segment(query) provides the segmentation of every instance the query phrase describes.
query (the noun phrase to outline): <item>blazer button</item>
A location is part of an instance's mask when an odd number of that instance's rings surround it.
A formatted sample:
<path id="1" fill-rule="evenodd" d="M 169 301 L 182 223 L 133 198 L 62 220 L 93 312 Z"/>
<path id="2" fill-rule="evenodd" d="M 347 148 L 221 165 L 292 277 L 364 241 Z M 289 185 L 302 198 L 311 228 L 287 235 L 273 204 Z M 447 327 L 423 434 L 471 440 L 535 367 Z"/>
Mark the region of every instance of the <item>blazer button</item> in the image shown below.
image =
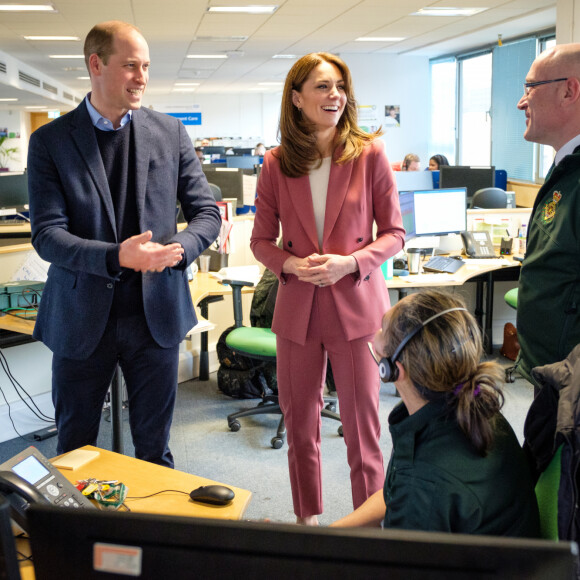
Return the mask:
<path id="1" fill-rule="evenodd" d="M 293 246 L 292 241 L 288 241 L 288 247 L 292 248 L 291 247 Z"/>
<path id="2" fill-rule="evenodd" d="M 364 238 L 360 237 L 358 238 L 357 239 L 357 243 L 360 243 L 364 240 L 362 239 Z"/>
<path id="3" fill-rule="evenodd" d="M 113 287 L 113 283 L 109 283 L 111 282 L 107 283 L 107 287 L 108 289 L 112 289 Z"/>

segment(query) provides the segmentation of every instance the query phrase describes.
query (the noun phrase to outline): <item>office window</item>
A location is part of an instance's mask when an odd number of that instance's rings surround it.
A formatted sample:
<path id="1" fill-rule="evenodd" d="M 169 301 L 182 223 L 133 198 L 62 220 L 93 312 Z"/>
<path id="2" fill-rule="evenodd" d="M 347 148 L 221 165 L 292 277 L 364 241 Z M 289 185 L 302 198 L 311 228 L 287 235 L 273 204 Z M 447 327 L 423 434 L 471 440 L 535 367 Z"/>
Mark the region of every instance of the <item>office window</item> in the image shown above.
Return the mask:
<path id="1" fill-rule="evenodd" d="M 531 181 L 534 180 L 534 145 L 524 140 L 523 135 L 525 128 L 525 114 L 516 107 L 523 94 L 523 82 L 536 55 L 537 43 L 535 37 L 497 47 L 493 50 L 492 115 L 492 164 L 499 169 L 505 169 L 509 177 Z"/>
<path id="2" fill-rule="evenodd" d="M 492 57 L 490 52 L 458 60 L 459 61 L 459 125 L 458 164 L 486 166 L 491 164 L 491 120 L 490 116 L 492 73 Z"/>
<path id="3" fill-rule="evenodd" d="M 446 156 L 453 165 L 455 159 L 456 143 L 456 60 L 453 58 L 444 60 L 431 62 L 430 70 L 431 80 L 431 123 L 429 145 L 429 155 L 442 154 Z"/>

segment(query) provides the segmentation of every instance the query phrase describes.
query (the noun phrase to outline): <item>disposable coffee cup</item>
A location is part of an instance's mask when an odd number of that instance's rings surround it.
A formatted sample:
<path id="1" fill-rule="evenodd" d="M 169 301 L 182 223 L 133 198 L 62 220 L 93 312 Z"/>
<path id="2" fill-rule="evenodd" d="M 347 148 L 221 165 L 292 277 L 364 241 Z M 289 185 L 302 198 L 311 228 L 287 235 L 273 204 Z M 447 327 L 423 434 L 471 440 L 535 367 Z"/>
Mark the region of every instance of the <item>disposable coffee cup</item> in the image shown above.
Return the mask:
<path id="1" fill-rule="evenodd" d="M 407 253 L 408 269 L 410 274 L 420 274 L 421 252 L 421 248 L 408 248 Z"/>
<path id="2" fill-rule="evenodd" d="M 205 273 L 209 272 L 210 262 L 210 260 L 211 256 L 207 255 L 201 255 L 200 254 L 199 259 L 200 272 Z"/>

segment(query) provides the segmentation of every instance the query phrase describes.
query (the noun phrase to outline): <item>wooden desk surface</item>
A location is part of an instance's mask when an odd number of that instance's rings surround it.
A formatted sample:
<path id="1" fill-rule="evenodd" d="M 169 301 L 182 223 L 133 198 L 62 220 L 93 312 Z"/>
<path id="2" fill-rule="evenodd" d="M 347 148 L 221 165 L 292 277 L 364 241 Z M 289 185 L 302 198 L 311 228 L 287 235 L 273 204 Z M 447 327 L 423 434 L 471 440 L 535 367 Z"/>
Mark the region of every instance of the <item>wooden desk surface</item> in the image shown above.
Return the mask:
<path id="1" fill-rule="evenodd" d="M 93 477 L 100 480 L 116 479 L 128 486 L 128 498 L 126 502 L 131 511 L 149 513 L 236 520 L 242 518 L 251 500 L 252 495 L 249 491 L 224 483 L 234 491 L 236 497 L 229 506 L 212 506 L 194 502 L 186 495 L 179 493 L 165 493 L 144 499 L 130 499 L 134 497 L 146 496 L 164 490 L 180 490 L 188 493 L 200 486 L 221 483 L 210 479 L 161 466 L 92 446 L 86 446 L 81 448 L 99 451 L 100 457 L 75 470 L 61 470 L 62 474 L 72 483 L 78 480 Z"/>
<path id="2" fill-rule="evenodd" d="M 395 289 L 450 286 L 455 286 L 462 285 L 471 279 L 483 274 L 506 268 L 520 267 L 521 263 L 517 260 L 513 260 L 513 256 L 504 256 L 510 264 L 504 265 L 498 265 L 497 260 L 501 258 L 499 256 L 495 259 L 487 260 L 472 260 L 465 258 L 465 265 L 460 268 L 454 274 L 423 272 L 421 274 L 396 277 L 392 279 L 386 280 L 387 287 L 391 289 Z M 422 266 L 428 261 L 424 260 Z"/>
<path id="3" fill-rule="evenodd" d="M 251 500 L 252 492 L 224 483 L 234 491 L 235 497 L 229 506 L 211 506 L 194 502 L 186 495 L 179 493 L 163 493 L 147 499 L 130 499 L 131 497 L 144 496 L 168 489 L 189 492 L 200 486 L 221 483 L 205 478 L 143 461 L 91 446 L 86 446 L 81 449 L 95 450 L 100 452 L 100 457 L 75 470 L 61 470 L 62 474 L 73 484 L 78 480 L 93 477 L 101 480 L 116 479 L 128 486 L 128 498 L 125 504 L 134 512 L 149 513 L 190 517 L 198 517 L 235 520 L 242 518 Z M 23 580 L 34 580 L 34 566 L 29 562 L 21 563 L 20 570 Z M 29 543 L 25 540 L 18 540 L 18 549 L 29 555 Z"/>

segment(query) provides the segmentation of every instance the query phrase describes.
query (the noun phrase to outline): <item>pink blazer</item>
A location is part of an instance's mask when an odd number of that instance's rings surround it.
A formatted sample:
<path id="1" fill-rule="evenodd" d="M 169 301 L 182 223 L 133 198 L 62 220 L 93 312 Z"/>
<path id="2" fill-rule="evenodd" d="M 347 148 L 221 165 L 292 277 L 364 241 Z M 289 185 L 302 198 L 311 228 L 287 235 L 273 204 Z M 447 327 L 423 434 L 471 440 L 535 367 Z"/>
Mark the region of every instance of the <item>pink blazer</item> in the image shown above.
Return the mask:
<path id="1" fill-rule="evenodd" d="M 250 244 L 255 257 L 280 279 L 272 327 L 275 333 L 300 344 L 305 343 L 316 286 L 298 280 L 296 276 L 282 273 L 283 264 L 291 255 L 305 257 L 313 253 L 353 255 L 358 262 L 359 273 L 346 276 L 330 287 L 346 338 L 351 340 L 374 333 L 380 327 L 382 315 L 390 306 L 387 288 L 380 267 L 387 259 L 395 255 L 404 245 L 404 232 L 395 180 L 381 140 L 376 140 L 366 147 L 358 159 L 343 165 L 331 164 L 323 237 L 323 247 L 319 248 L 309 177 L 289 178 L 283 175 L 273 149 L 266 154 L 258 183 L 255 221 Z M 280 225 L 283 232 L 283 248 L 276 247 Z M 377 225 L 376 239 L 373 236 L 373 220 Z M 335 151 L 335 159 L 341 152 Z"/>

